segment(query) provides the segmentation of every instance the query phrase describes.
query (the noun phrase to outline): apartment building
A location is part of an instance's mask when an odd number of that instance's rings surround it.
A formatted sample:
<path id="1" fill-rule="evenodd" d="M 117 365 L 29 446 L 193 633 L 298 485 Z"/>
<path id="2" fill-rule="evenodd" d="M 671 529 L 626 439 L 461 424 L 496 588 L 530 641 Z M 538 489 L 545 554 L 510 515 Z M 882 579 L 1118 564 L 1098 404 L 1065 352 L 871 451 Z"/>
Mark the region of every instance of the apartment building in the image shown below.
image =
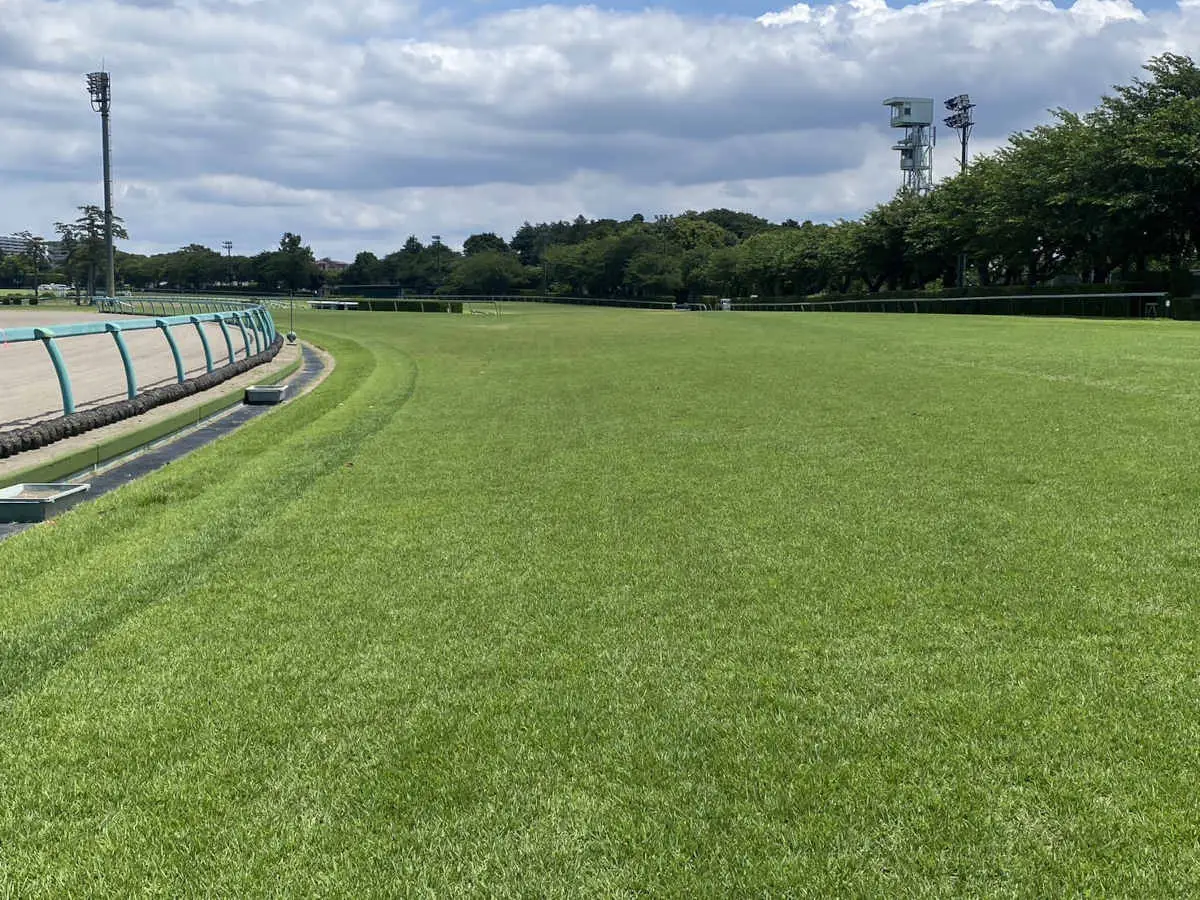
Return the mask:
<path id="1" fill-rule="evenodd" d="M 0 256 L 9 255 L 18 255 L 24 253 L 26 248 L 26 239 L 18 235 L 0 235 Z M 50 261 L 54 263 L 62 262 L 66 257 L 59 241 L 47 241 L 45 245 Z"/>

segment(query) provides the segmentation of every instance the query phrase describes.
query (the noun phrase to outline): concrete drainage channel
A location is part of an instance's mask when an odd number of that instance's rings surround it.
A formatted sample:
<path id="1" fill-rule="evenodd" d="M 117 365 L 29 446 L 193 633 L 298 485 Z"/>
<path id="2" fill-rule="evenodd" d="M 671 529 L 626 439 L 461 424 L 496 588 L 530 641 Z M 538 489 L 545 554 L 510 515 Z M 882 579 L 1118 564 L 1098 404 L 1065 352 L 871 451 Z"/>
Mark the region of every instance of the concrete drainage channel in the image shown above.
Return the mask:
<path id="1" fill-rule="evenodd" d="M 0 491 L 0 542 L 79 503 L 94 499 L 157 470 L 231 432 L 268 411 L 287 395 L 295 396 L 320 379 L 325 370 L 325 363 L 318 354 L 304 346 L 300 370 L 284 385 L 247 388 L 247 403 L 221 413 L 180 434 L 169 437 L 89 475 L 85 485 L 78 477 L 61 483 L 16 485 Z"/>

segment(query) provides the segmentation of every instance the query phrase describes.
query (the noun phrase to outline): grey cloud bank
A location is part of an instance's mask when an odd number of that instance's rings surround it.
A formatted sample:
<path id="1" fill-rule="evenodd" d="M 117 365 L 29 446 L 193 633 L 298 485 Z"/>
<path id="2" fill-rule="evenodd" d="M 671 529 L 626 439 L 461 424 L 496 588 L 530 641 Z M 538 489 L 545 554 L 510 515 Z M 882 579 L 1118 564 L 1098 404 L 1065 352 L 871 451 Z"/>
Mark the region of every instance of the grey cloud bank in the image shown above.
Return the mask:
<path id="1" fill-rule="evenodd" d="M 452 243 L 481 228 L 509 232 L 525 219 L 653 213 L 726 204 L 767 216 L 824 219 L 853 214 L 891 195 L 899 180 L 881 99 L 893 93 L 933 96 L 969 91 L 979 104 L 978 148 L 996 147 L 1010 132 L 1047 120 L 1047 107 L 1088 108 L 1112 83 L 1129 80 L 1149 56 L 1168 49 L 1186 52 L 1200 34 L 1200 7 L 1189 3 L 1171 11 L 1144 14 L 1123 0 L 1081 0 L 1068 10 L 1035 0 L 933 0 L 894 10 L 875 0 L 768 11 L 759 19 L 685 17 L 665 12 L 607 13 L 594 8 L 536 7 L 438 28 L 413 5 L 360 0 L 329 4 L 312 0 L 0 0 L 0 133 L 0 230 L 43 230 L 99 196 L 98 119 L 89 109 L 82 75 L 105 57 L 113 74 L 116 201 L 141 251 L 230 239 L 245 253 L 272 245 L 283 230 L 300 230 L 320 255 L 349 256 L 357 249 L 394 250 L 409 233 L 441 233 Z M 939 174 L 950 174 L 953 154 L 944 144 L 937 156 Z"/>

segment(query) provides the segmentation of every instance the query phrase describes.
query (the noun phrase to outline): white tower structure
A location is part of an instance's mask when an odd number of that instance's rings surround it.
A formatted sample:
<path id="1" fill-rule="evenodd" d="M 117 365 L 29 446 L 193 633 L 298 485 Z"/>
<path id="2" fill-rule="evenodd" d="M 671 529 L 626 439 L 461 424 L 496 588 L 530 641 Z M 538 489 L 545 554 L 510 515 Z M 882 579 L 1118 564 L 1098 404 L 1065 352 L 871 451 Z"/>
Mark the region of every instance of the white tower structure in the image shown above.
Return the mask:
<path id="1" fill-rule="evenodd" d="M 882 102 L 891 109 L 891 127 L 904 129 L 904 136 L 891 148 L 900 152 L 900 166 L 904 179 L 904 187 L 919 194 L 924 194 L 931 190 L 933 185 L 933 149 L 935 142 L 933 103 L 932 98 L 892 97 Z"/>

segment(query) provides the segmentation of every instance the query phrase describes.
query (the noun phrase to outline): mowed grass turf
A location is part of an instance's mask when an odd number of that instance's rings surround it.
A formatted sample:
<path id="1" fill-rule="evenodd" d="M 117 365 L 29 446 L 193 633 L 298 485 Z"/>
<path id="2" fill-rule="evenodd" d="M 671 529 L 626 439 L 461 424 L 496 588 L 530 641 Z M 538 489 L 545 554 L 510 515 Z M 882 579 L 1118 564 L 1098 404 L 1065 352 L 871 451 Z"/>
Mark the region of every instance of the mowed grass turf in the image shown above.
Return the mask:
<path id="1" fill-rule="evenodd" d="M 175 466 L 0 545 L 0 894 L 572 896 L 1188 895 L 1200 888 L 1199 489 L 1200 333 L 1190 324 L 919 316 L 677 313 L 518 306 L 501 317 L 306 312 L 297 329 L 337 355 L 337 371 L 314 393 Z"/>

